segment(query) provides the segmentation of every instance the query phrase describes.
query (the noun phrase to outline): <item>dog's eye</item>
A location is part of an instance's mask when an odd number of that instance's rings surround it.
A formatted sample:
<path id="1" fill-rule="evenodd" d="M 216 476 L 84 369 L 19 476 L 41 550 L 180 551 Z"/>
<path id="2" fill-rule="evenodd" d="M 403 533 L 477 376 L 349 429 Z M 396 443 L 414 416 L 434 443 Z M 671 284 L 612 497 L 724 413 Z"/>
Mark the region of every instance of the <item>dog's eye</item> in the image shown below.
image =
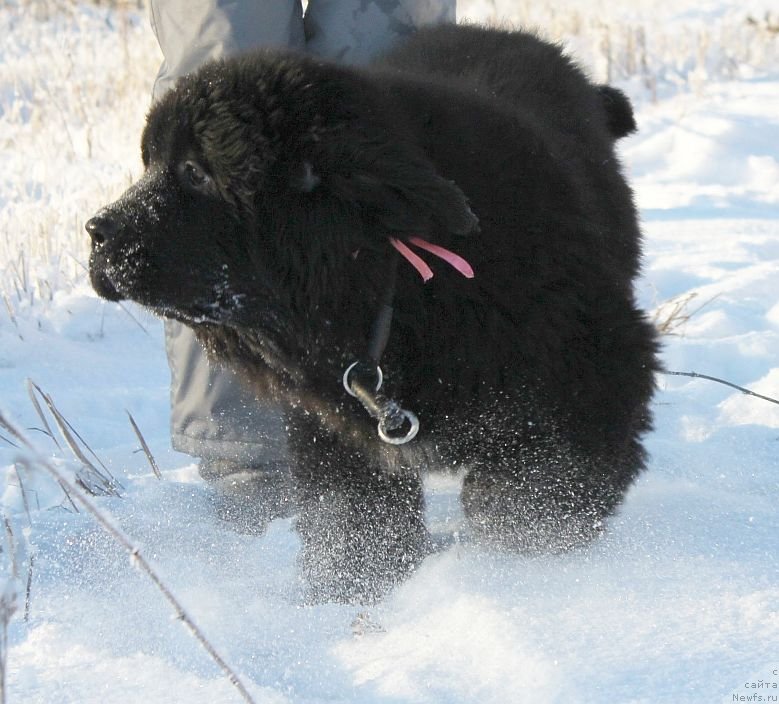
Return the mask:
<path id="1" fill-rule="evenodd" d="M 187 185 L 197 190 L 202 191 L 210 186 L 211 180 L 207 173 L 196 163 L 192 161 L 186 161 L 182 166 L 180 171 Z"/>

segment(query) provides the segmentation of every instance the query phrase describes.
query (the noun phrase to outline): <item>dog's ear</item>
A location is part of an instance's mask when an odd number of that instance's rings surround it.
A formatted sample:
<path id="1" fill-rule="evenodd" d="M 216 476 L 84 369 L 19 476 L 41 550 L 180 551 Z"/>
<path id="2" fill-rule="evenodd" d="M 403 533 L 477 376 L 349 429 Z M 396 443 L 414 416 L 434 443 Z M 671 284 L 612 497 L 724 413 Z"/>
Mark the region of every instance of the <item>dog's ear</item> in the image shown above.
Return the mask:
<path id="1" fill-rule="evenodd" d="M 454 182 L 441 176 L 427 158 L 407 144 L 372 144 L 358 146 L 352 145 L 346 158 L 339 163 L 333 162 L 334 173 L 321 175 L 323 181 L 335 196 L 353 206 L 361 209 L 366 219 L 376 223 L 379 230 L 398 233 L 422 234 L 434 229 L 442 229 L 452 234 L 466 235 L 478 229 L 478 218 L 470 209 L 467 197 Z"/>
<path id="2" fill-rule="evenodd" d="M 612 135 L 618 139 L 626 136 L 636 131 L 637 127 L 631 102 L 627 96 L 620 90 L 607 85 L 600 85 L 597 89 L 606 112 L 608 128 Z"/>

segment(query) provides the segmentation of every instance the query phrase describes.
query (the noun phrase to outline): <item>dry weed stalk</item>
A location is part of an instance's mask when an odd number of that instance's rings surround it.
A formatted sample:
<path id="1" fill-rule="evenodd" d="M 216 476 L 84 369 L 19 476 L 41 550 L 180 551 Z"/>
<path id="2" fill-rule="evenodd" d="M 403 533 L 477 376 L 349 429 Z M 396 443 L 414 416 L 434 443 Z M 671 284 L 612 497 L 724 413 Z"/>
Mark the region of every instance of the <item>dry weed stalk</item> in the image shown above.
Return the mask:
<path id="1" fill-rule="evenodd" d="M 3 298 L 9 318 L 11 322 L 15 328 L 18 336 L 21 341 L 24 341 L 24 339 L 19 328 L 19 326 L 15 316 L 13 308 L 9 299 L 7 295 L 3 294 Z"/>
<path id="2" fill-rule="evenodd" d="M 130 412 L 126 410 L 130 422 L 133 429 L 141 444 L 142 448 L 149 463 L 156 477 L 161 480 L 162 478 L 161 472 L 149 447 L 138 426 Z"/>
<path id="3" fill-rule="evenodd" d="M 0 592 L 0 704 L 5 704 L 6 698 L 6 682 L 8 643 L 8 628 L 11 620 L 18 608 L 18 591 L 20 551 L 20 546 L 17 542 L 10 521 L 4 517 L 4 543 L 2 551 L 5 565 L 10 571 Z"/>
<path id="4" fill-rule="evenodd" d="M 744 394 L 779 405 L 779 400 L 756 392 L 723 379 L 716 377 L 692 371 L 688 372 L 674 371 L 662 371 L 663 374 L 671 376 L 681 376 L 699 379 L 703 379 L 721 384 L 737 390 Z"/>
<path id="5" fill-rule="evenodd" d="M 1 434 L 0 435 L 0 441 L 4 442 L 12 446 L 13 447 L 18 448 L 19 446 L 11 440 L 5 436 Z"/>
<path id="6" fill-rule="evenodd" d="M 8 627 L 12 617 L 16 610 L 16 590 L 12 580 L 9 579 L 0 593 L 0 704 L 5 704 L 6 700 L 6 676 L 8 644 Z"/>

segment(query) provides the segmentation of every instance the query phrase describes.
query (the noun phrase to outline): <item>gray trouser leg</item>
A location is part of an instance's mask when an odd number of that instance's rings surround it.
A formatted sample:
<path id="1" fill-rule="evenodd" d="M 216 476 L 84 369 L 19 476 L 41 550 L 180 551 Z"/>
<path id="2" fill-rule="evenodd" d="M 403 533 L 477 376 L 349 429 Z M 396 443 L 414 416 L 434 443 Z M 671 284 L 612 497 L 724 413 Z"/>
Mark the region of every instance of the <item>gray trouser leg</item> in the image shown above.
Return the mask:
<path id="1" fill-rule="evenodd" d="M 258 401 L 250 390 L 246 390 L 233 372 L 209 364 L 203 351 L 188 328 L 174 321 L 166 321 L 166 346 L 171 373 L 171 433 L 173 448 L 198 457 L 226 459 L 249 465 L 280 462 L 285 455 L 284 428 L 278 410 Z M 232 55 L 257 45 L 304 48 L 301 0 L 273 0 L 269 2 L 230 0 L 151 0 L 152 25 L 165 58 L 154 86 L 153 98 L 159 98 L 181 76 L 193 70 L 208 59 Z"/>
<path id="2" fill-rule="evenodd" d="M 155 83 L 153 95 L 155 100 L 181 76 L 187 74 L 209 59 L 233 55 L 256 46 L 273 46 L 303 49 L 305 44 L 302 18 L 303 14 L 301 0 L 150 0 L 151 22 L 165 59 Z"/>
<path id="3" fill-rule="evenodd" d="M 152 25 L 165 58 L 154 88 L 155 100 L 179 78 L 209 59 L 229 55 L 257 46 L 276 46 L 307 50 L 322 56 L 355 64 L 364 63 L 418 26 L 454 20 L 456 0 L 309 0 L 304 24 L 300 0 L 151 0 Z M 255 398 L 231 371 L 209 365 L 203 352 L 189 329 L 177 323 L 166 321 L 166 344 L 171 372 L 171 431 L 173 448 L 198 457 L 230 460 L 247 465 L 274 464 L 282 460 L 285 452 L 284 431 L 278 410 Z"/>
<path id="4" fill-rule="evenodd" d="M 279 410 L 267 403 L 258 401 L 252 392 L 244 387 L 239 377 L 230 370 L 209 363 L 205 354 L 189 328 L 173 321 L 166 321 L 166 348 L 171 374 L 171 427 L 173 448 L 201 458 L 230 460 L 249 466 L 260 464 L 282 464 L 286 449 L 284 424 Z"/>
<path id="5" fill-rule="evenodd" d="M 415 28 L 429 24 L 455 21 L 455 0 L 311 0 L 304 19 L 307 51 L 328 58 L 351 64 L 362 64 L 389 48 L 397 40 L 411 33 Z"/>

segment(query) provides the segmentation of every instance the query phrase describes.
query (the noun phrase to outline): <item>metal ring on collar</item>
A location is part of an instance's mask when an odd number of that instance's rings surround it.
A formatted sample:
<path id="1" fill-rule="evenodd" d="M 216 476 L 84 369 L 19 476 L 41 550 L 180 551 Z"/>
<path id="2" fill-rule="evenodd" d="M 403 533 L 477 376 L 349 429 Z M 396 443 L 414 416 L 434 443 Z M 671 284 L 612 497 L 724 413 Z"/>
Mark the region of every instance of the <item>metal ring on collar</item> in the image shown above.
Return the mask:
<path id="1" fill-rule="evenodd" d="M 357 394 L 355 394 L 351 388 L 349 381 L 349 373 L 361 362 L 357 361 L 348 366 L 342 377 L 343 386 L 347 393 L 353 397 L 357 398 Z M 383 373 L 380 366 L 376 365 L 377 383 L 374 392 L 375 393 L 379 391 L 383 383 Z"/>
<path id="2" fill-rule="evenodd" d="M 415 438 L 419 430 L 420 426 L 417 416 L 413 412 L 403 409 L 399 410 L 410 424 L 410 428 L 406 435 L 398 437 L 393 437 L 387 434 L 383 425 L 383 420 L 378 423 L 378 433 L 381 440 L 389 444 L 398 445 L 404 444 Z"/>

